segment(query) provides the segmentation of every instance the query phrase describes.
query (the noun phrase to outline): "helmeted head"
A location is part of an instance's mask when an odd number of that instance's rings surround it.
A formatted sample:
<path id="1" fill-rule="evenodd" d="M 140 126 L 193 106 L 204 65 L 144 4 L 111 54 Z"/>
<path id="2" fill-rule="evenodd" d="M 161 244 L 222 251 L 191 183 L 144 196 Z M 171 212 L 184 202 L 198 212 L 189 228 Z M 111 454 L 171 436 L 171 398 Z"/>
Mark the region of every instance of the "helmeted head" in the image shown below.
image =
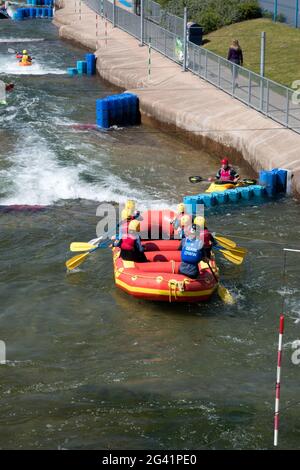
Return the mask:
<path id="1" fill-rule="evenodd" d="M 194 222 L 195 226 L 201 228 L 199 229 L 203 229 L 206 223 L 206 221 L 204 217 L 202 216 L 196 216 L 194 220 Z"/>
<path id="2" fill-rule="evenodd" d="M 134 232 L 140 232 L 140 222 L 137 220 L 135 219 L 131 221 L 130 222 L 128 226 L 128 230 Z"/>
<path id="3" fill-rule="evenodd" d="M 121 215 L 121 219 L 122 221 L 126 220 L 130 220 L 132 218 L 133 214 L 133 210 L 124 208 L 122 211 Z"/>
<path id="4" fill-rule="evenodd" d="M 24 49 L 23 52 L 23 54 L 27 54 L 27 50 Z"/>
<path id="5" fill-rule="evenodd" d="M 133 212 L 135 209 L 135 202 L 132 200 L 127 200 L 125 204 L 125 209 L 131 209 Z"/>
<path id="6" fill-rule="evenodd" d="M 229 165 L 229 160 L 227 158 L 223 158 L 221 161 L 222 168 L 227 168 Z"/>
<path id="7" fill-rule="evenodd" d="M 191 225 L 192 220 L 190 215 L 186 215 L 188 214 L 184 215 L 183 215 L 180 220 L 180 225 L 183 227 L 187 227 L 185 226 Z"/>
<path id="8" fill-rule="evenodd" d="M 179 214 L 184 213 L 185 209 L 184 205 L 185 204 L 181 203 L 179 205 L 178 203 L 177 209 L 177 213 Z"/>
<path id="9" fill-rule="evenodd" d="M 190 239 L 194 239 L 196 236 L 196 226 L 197 225 L 193 224 L 189 227 L 188 232 L 188 234 L 187 234 Z"/>

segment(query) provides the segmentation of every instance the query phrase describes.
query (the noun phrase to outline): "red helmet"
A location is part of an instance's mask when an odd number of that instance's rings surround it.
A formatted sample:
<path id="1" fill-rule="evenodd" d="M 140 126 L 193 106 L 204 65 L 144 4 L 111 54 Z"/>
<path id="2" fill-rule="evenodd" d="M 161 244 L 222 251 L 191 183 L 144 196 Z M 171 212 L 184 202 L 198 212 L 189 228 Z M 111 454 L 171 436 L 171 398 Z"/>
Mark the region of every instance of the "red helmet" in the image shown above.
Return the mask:
<path id="1" fill-rule="evenodd" d="M 222 166 L 223 164 L 228 165 L 229 161 L 227 158 L 223 158 L 221 161 Z"/>

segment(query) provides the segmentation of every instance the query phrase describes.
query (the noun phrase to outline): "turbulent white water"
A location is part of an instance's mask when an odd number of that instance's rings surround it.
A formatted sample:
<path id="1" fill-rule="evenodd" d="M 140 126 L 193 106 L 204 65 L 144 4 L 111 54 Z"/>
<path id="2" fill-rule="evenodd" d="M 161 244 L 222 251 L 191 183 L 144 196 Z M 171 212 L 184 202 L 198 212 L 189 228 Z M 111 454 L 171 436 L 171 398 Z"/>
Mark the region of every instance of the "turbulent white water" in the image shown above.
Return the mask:
<path id="1" fill-rule="evenodd" d="M 18 61 L 13 54 L 8 54 L 6 55 L 0 55 L 0 74 L 5 75 L 5 74 L 12 75 L 39 75 L 56 74 L 54 75 L 61 74 L 66 74 L 66 70 L 55 67 L 48 66 L 34 59 L 31 66 L 20 66 Z"/>
<path id="2" fill-rule="evenodd" d="M 24 147 L 8 157 L 9 168 L 0 170 L 0 187 L 7 189 L 6 195 L 0 199 L 1 205 L 23 204 L 34 205 L 50 205 L 60 200 L 81 199 L 98 201 L 125 202 L 128 198 L 128 194 L 137 199 L 141 202 L 141 208 L 147 205 L 151 199 L 150 195 L 143 191 L 133 188 L 117 176 L 104 169 L 101 172 L 103 181 L 95 183 L 85 181 L 82 175 L 86 173 L 90 174 L 94 167 L 102 164 L 97 161 L 89 161 L 82 159 L 81 163 L 71 166 L 60 163 L 54 151 L 50 149 L 46 141 L 38 135 L 30 135 L 23 137 Z M 166 200 L 163 205 L 168 208 Z M 158 206 L 162 206 L 161 200 Z"/>

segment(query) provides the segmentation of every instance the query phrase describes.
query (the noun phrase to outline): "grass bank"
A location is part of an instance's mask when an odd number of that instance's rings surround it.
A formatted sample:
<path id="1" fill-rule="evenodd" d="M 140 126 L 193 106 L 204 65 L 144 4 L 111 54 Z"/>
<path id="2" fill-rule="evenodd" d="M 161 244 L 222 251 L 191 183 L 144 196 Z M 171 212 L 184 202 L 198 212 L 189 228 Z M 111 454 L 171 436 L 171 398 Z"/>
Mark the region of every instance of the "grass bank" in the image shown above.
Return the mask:
<path id="1" fill-rule="evenodd" d="M 268 19 L 260 18 L 230 25 L 222 28 L 207 35 L 204 38 L 207 42 L 204 47 L 222 56 L 227 58 L 228 49 L 231 43 L 232 39 L 238 39 L 242 48 L 244 56 L 244 67 L 253 71 L 259 73 L 260 63 L 260 41 L 262 31 L 266 31 L 266 47 L 265 76 L 275 81 L 285 85 L 290 86 L 294 80 L 300 80 L 300 30 L 280 23 L 275 23 Z"/>

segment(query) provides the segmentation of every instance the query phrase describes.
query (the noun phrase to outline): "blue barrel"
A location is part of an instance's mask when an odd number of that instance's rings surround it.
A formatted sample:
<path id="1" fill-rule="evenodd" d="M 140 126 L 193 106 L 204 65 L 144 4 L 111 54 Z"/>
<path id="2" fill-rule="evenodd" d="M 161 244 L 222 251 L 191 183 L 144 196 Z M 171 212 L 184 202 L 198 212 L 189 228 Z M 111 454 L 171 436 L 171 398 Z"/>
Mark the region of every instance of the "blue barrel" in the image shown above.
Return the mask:
<path id="1" fill-rule="evenodd" d="M 129 120 L 127 125 L 135 125 L 137 122 L 137 96 L 133 94 L 129 94 L 129 98 L 130 110 Z"/>
<path id="2" fill-rule="evenodd" d="M 261 170 L 259 173 L 259 185 L 266 186 L 267 186 L 268 182 L 268 177 L 269 171 Z"/>
<path id="3" fill-rule="evenodd" d="M 85 55 L 85 59 L 87 63 L 87 74 L 90 75 L 94 75 L 96 72 L 96 58 L 94 54 L 90 53 L 89 53 Z"/>
<path id="4" fill-rule="evenodd" d="M 77 69 L 79 74 L 85 74 L 87 70 L 87 65 L 86 61 L 77 61 Z"/>
<path id="5" fill-rule="evenodd" d="M 286 192 L 287 184 L 287 170 L 281 169 L 275 169 L 271 171 L 276 173 L 276 190 L 278 193 L 285 192 Z"/>
<path id="6" fill-rule="evenodd" d="M 97 99 L 96 102 L 96 124 L 100 127 L 105 128 L 109 128 L 109 119 L 108 106 L 108 102 L 107 98 L 103 99 Z"/>
<path id="7" fill-rule="evenodd" d="M 47 8 L 48 13 L 48 17 L 50 18 L 53 17 L 53 8 Z"/>
<path id="8" fill-rule="evenodd" d="M 78 72 L 76 68 L 69 68 L 68 67 L 67 72 L 69 76 L 73 76 L 78 74 Z"/>
<path id="9" fill-rule="evenodd" d="M 224 204 L 228 202 L 228 194 L 225 190 L 224 192 L 219 192 L 213 193 L 215 196 L 218 204 Z"/>
<path id="10" fill-rule="evenodd" d="M 239 200 L 241 196 L 239 191 L 236 190 L 238 189 L 232 189 L 228 191 L 228 197 L 230 202 L 238 202 L 238 200 Z"/>
<path id="11" fill-rule="evenodd" d="M 48 8 L 43 8 L 42 11 L 42 16 L 43 18 L 47 18 L 48 16 Z"/>
<path id="12" fill-rule="evenodd" d="M 241 194 L 242 199 L 246 200 L 250 200 L 253 196 L 253 191 L 251 187 L 246 187 L 242 188 L 239 189 L 242 189 Z"/>
<path id="13" fill-rule="evenodd" d="M 30 8 L 29 10 L 29 14 L 30 18 L 35 18 L 36 16 L 36 8 Z"/>
<path id="14" fill-rule="evenodd" d="M 268 196 L 273 197 L 276 195 L 276 187 L 277 177 L 275 172 L 269 172 L 267 176 L 267 182 L 266 191 L 268 195 Z"/>
<path id="15" fill-rule="evenodd" d="M 18 9 L 16 13 L 16 20 L 23 20 L 24 18 L 24 14 L 23 9 Z"/>
<path id="16" fill-rule="evenodd" d="M 125 126 L 129 119 L 130 111 L 130 99 L 128 95 L 129 94 L 124 93 L 121 95 L 122 103 L 122 108 L 123 112 L 122 121 L 122 125 Z"/>
<path id="17" fill-rule="evenodd" d="M 253 193 L 253 194 L 256 198 L 259 197 L 263 197 L 265 193 L 265 187 L 260 185 L 253 185 L 251 186 Z"/>

